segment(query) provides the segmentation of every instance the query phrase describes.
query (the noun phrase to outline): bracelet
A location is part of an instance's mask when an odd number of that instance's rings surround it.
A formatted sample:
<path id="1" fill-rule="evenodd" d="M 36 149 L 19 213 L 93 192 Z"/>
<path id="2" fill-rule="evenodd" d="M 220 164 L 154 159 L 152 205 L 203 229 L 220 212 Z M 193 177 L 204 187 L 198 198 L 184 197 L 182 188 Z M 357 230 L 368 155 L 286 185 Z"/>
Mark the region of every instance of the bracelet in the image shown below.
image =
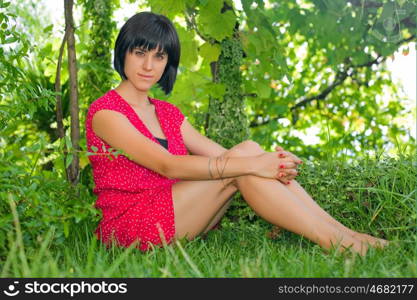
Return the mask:
<path id="1" fill-rule="evenodd" d="M 223 168 L 221 176 L 223 176 L 224 171 L 228 160 L 230 157 L 228 157 L 227 156 L 226 161 Z"/>
<path id="2" fill-rule="evenodd" d="M 222 160 L 223 160 L 223 157 L 219 156 L 220 157 L 216 157 L 216 168 L 218 172 L 219 178 L 217 179 L 221 179 L 224 187 L 225 189 L 226 187 L 224 183 L 223 176 L 222 178 L 227 162 L 230 157 L 227 157 L 227 158 L 222 171 L 221 173 L 219 172 L 218 163 L 217 163 L 219 159 Z M 208 164 L 208 168 L 211 179 L 213 179 L 213 176 L 210 168 L 210 164 L 212 157 L 209 157 Z"/>
<path id="3" fill-rule="evenodd" d="M 212 158 L 210 157 L 209 156 L 208 164 L 208 168 L 211 179 L 213 179 L 213 177 L 210 167 L 210 162 Z"/>
<path id="4" fill-rule="evenodd" d="M 225 168 L 226 165 L 229 158 L 228 156 L 227 158 L 222 171 L 221 174 L 218 169 L 219 177 L 222 181 L 224 188 L 226 188 L 226 185 L 224 184 L 223 175 Z M 217 158 L 220 159 L 222 162 L 224 158 L 225 157 L 220 156 L 220 157 Z"/>
<path id="5" fill-rule="evenodd" d="M 216 168 L 218 172 L 219 177 L 216 179 L 220 179 L 220 173 L 218 167 L 218 161 L 220 157 L 216 157 Z"/>
<path id="6" fill-rule="evenodd" d="M 224 186 L 223 180 L 219 171 L 217 164 L 217 162 L 219 159 L 222 160 L 222 158 L 220 155 L 218 158 L 217 156 L 216 163 L 216 167 L 218 172 L 219 178 L 217 179 L 221 179 Z"/>
<path id="7" fill-rule="evenodd" d="M 223 176 L 224 171 L 229 158 L 231 157 L 227 157 L 226 160 L 226 161 L 223 168 L 221 176 Z M 224 187 L 225 188 L 226 188 L 225 183 L 224 185 L 223 178 L 222 180 Z"/>

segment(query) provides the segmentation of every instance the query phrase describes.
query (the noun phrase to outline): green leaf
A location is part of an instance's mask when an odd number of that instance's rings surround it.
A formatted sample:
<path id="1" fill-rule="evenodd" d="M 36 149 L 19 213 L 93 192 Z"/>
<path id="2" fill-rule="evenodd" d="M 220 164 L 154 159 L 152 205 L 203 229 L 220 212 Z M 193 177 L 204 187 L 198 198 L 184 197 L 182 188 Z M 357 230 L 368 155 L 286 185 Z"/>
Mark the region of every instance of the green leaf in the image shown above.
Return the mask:
<path id="1" fill-rule="evenodd" d="M 273 111 L 279 116 L 285 114 L 289 109 L 288 105 L 275 104 L 274 106 L 273 104 Z"/>
<path id="2" fill-rule="evenodd" d="M 260 98 L 266 98 L 270 97 L 271 91 L 271 89 L 268 82 L 265 80 L 259 80 L 257 81 L 256 82 L 257 94 L 258 94 Z"/>
<path id="3" fill-rule="evenodd" d="M 198 19 L 198 26 L 201 31 L 219 41 L 223 40 L 223 39 L 232 35 L 234 27 L 236 23 L 236 17 L 232 11 L 228 10 L 221 14 L 221 10 L 223 6 L 223 0 L 209 0 L 207 4 L 201 7 Z"/>
<path id="4" fill-rule="evenodd" d="M 149 3 L 151 7 L 152 12 L 159 14 L 161 14 L 171 19 L 176 15 L 184 12 L 186 8 L 186 3 L 189 1 L 185 0 L 177 0 L 173 1 L 159 0 L 150 0 Z"/>
<path id="5" fill-rule="evenodd" d="M 12 3 L 8 2 L 3 2 L 3 0 L 0 4 L 0 8 L 5 8 L 7 7 Z"/>
<path id="6" fill-rule="evenodd" d="M 265 47 L 264 40 L 261 38 L 256 34 L 250 34 L 246 37 L 248 37 L 248 41 L 255 51 L 255 53 L 251 52 L 252 56 L 254 54 L 259 55 Z"/>
<path id="7" fill-rule="evenodd" d="M 220 45 L 216 44 L 212 45 L 211 44 L 206 42 L 199 48 L 199 54 L 206 60 L 210 63 L 210 62 L 217 61 L 221 51 Z"/>
<path id="8" fill-rule="evenodd" d="M 69 136 L 65 136 L 65 142 L 66 146 L 68 149 L 72 148 L 72 144 L 71 140 Z"/>
<path id="9" fill-rule="evenodd" d="M 14 36 L 7 38 L 4 42 L 4 44 L 14 43 L 14 42 L 18 41 L 18 38 Z"/>
<path id="10" fill-rule="evenodd" d="M 118 157 L 118 156 L 122 154 L 122 152 L 119 148 L 119 150 L 116 150 L 111 153 L 114 155 L 117 159 Z"/>
<path id="11" fill-rule="evenodd" d="M 215 98 L 222 98 L 225 93 L 226 89 L 225 85 L 220 83 L 216 83 L 210 82 L 205 85 L 205 89 L 208 95 L 209 94 Z"/>
<path id="12" fill-rule="evenodd" d="M 71 163 L 73 160 L 73 154 L 69 154 L 66 159 L 65 167 L 68 168 Z"/>
<path id="13" fill-rule="evenodd" d="M 46 58 L 50 58 L 50 57 L 52 53 L 52 43 L 49 43 L 39 51 L 39 56 Z"/>
<path id="14" fill-rule="evenodd" d="M 53 28 L 53 24 L 49 24 L 51 25 L 47 26 L 43 29 L 43 33 L 47 34 L 51 33 Z"/>
<path id="15" fill-rule="evenodd" d="M 198 57 L 198 44 L 194 37 L 194 36 L 193 32 L 185 30 L 182 26 L 177 26 L 177 33 L 178 33 L 181 45 L 181 64 L 187 68 L 191 68 L 197 63 Z"/>

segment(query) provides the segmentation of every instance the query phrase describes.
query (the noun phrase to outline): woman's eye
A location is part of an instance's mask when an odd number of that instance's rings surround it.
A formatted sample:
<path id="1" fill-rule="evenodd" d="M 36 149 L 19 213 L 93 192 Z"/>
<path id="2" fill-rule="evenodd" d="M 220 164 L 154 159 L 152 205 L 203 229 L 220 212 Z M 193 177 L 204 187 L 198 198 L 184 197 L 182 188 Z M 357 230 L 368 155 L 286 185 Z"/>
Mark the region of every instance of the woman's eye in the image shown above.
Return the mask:
<path id="1" fill-rule="evenodd" d="M 162 60 L 163 58 L 164 60 L 165 55 L 165 54 L 160 53 L 162 54 L 157 54 L 157 57 Z"/>
<path id="2" fill-rule="evenodd" d="M 145 53 L 142 51 L 135 51 L 135 54 L 138 55 L 142 55 Z"/>

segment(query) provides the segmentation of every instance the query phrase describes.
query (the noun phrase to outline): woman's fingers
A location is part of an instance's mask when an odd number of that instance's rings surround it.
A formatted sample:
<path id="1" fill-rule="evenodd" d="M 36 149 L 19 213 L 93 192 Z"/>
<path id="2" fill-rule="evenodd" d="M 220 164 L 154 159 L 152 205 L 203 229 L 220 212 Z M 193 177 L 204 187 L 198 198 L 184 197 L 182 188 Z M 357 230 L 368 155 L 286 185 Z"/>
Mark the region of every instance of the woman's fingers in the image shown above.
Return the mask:
<path id="1" fill-rule="evenodd" d="M 283 162 L 279 163 L 278 168 L 278 170 L 287 169 L 294 169 L 298 166 L 297 165 L 295 162 L 291 161 L 286 161 L 288 162 Z"/>
<path id="2" fill-rule="evenodd" d="M 290 152 L 286 151 L 281 147 L 280 146 L 276 146 L 276 150 L 278 154 L 278 157 L 283 158 L 289 158 L 289 161 L 285 161 L 280 163 L 278 167 L 277 179 L 283 183 L 284 184 L 289 184 L 291 180 L 292 180 L 298 175 L 298 171 L 296 169 L 298 165 L 302 163 L 302 161 L 295 155 Z"/>
<path id="3" fill-rule="evenodd" d="M 298 175 L 298 171 L 294 169 L 279 169 L 277 176 L 277 179 L 286 184 L 288 182 L 292 180 Z"/>
<path id="4" fill-rule="evenodd" d="M 291 178 L 287 178 L 285 177 L 283 178 L 278 178 L 279 181 L 284 184 L 289 184 L 290 183 L 292 179 Z"/>
<path id="5" fill-rule="evenodd" d="M 301 159 L 300 159 L 295 155 L 292 153 L 287 151 L 289 154 L 297 164 L 301 164 L 303 163 Z"/>
<path id="6" fill-rule="evenodd" d="M 285 156 L 281 156 L 284 157 L 288 156 L 290 157 L 296 162 L 299 164 L 303 163 L 301 159 L 300 159 L 295 155 L 292 153 L 288 151 L 285 151 L 282 147 L 278 146 L 276 146 L 276 151 L 283 154 Z"/>

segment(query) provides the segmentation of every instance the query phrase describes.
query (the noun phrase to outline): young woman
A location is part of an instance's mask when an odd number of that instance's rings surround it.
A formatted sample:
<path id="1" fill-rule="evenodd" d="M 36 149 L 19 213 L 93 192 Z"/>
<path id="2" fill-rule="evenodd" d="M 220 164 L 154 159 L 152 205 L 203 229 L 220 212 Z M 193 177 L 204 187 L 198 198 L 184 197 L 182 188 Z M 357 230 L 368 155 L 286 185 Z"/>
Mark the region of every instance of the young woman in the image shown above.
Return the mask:
<path id="1" fill-rule="evenodd" d="M 157 83 L 167 94 L 173 89 L 180 57 L 180 44 L 175 28 L 165 16 L 143 11 L 131 17 L 120 30 L 115 46 L 114 65 L 122 80 L 118 86 L 93 102 L 89 107 L 86 122 L 87 145 L 90 152 L 95 147 L 99 150 L 97 155 L 88 156 L 92 165 L 95 184 L 94 193 L 98 195 L 96 207 L 102 210 L 103 217 L 95 233 L 107 246 L 113 241 L 126 248 L 136 241 L 138 248 L 144 251 L 155 245 L 169 244 L 175 239 L 191 239 L 212 229 L 220 220 L 229 206 L 233 194 L 239 191 L 252 209 L 260 216 L 271 223 L 307 238 L 327 250 L 337 245 L 340 252 L 350 250 L 361 255 L 365 254 L 369 245 L 383 247 L 389 242 L 347 228 L 321 209 L 295 180 L 297 166 L 302 161 L 293 154 L 278 147 L 276 152 L 265 152 L 256 142 L 248 140 L 227 149 L 199 133 L 187 120 L 177 107 L 166 101 L 150 98 L 148 94 L 151 87 Z M 127 155 L 112 156 L 110 148 L 121 150 Z"/>

